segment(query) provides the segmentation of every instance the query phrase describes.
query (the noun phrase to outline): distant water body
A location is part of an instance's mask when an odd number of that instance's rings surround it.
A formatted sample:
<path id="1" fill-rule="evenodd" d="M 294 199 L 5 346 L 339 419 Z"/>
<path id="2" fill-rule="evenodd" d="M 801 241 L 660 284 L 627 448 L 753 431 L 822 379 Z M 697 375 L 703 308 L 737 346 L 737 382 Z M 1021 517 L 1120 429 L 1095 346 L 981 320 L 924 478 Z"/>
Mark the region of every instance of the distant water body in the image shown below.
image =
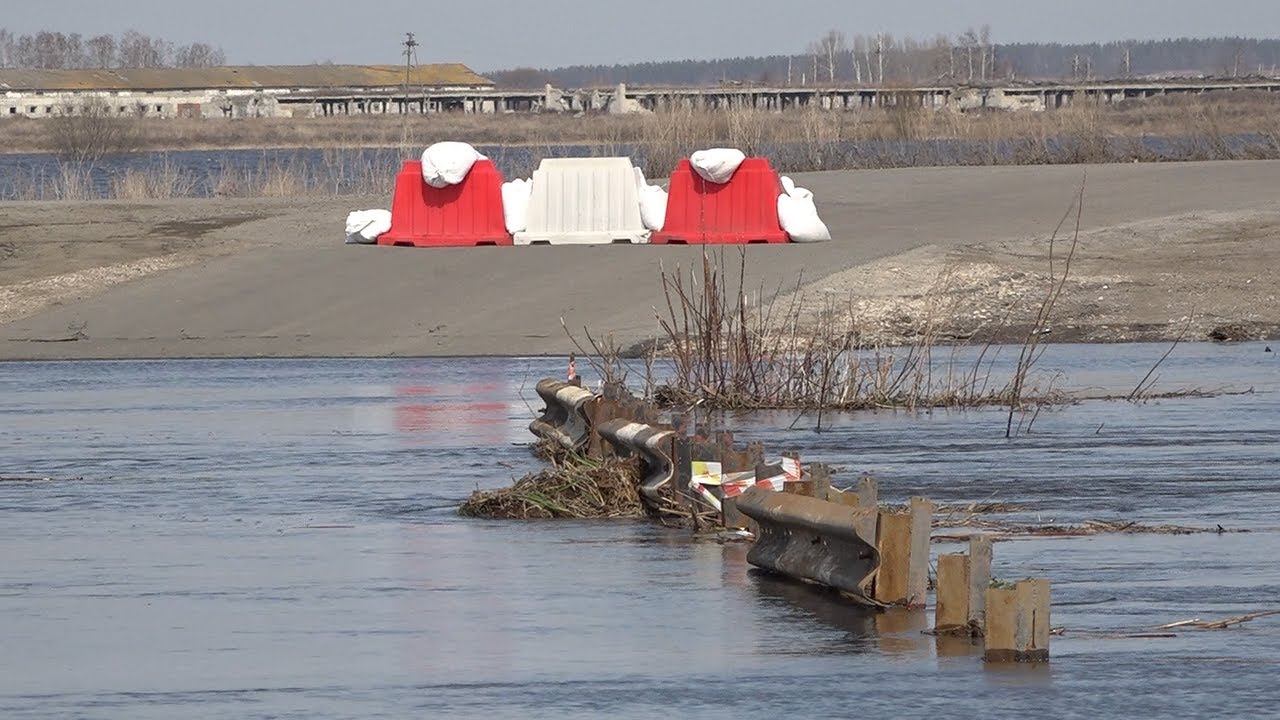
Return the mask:
<path id="1" fill-rule="evenodd" d="M 281 170 L 294 174 L 302 185 L 319 194 L 347 195 L 368 190 L 372 177 L 388 184 L 407 157 L 390 148 L 303 149 L 177 151 L 134 153 L 108 157 L 84 169 L 92 192 L 99 197 L 110 197 L 112 181 L 131 170 L 154 172 L 163 169 L 166 175 L 180 176 L 184 194 L 205 198 L 216 193 L 226 177 L 254 177 Z M 941 139 L 934 140 L 843 142 L 813 148 L 800 143 L 769 146 L 762 150 L 783 173 L 818 169 L 1006 164 L 1019 162 L 1020 141 L 975 141 Z M 57 198 L 54 188 L 64 172 L 57 157 L 45 154 L 0 154 L 0 200 Z M 639 146 L 607 146 L 583 144 L 553 145 L 531 146 L 481 146 L 477 149 L 494 160 L 506 178 L 529 177 L 542 158 L 599 156 L 602 152 L 631 156 L 644 168 L 644 149 Z M 1146 161 L 1195 159 L 1205 152 L 1193 138 L 1145 137 L 1134 140 L 1117 140 L 1117 153 L 1137 142 Z M 1227 149 L 1255 147 L 1262 139 L 1259 135 L 1237 135 L 1223 140 Z M 1048 155 L 1069 158 L 1072 152 L 1069 142 L 1050 139 L 1043 148 Z M 656 178 L 670 169 L 647 168 L 647 174 Z"/>

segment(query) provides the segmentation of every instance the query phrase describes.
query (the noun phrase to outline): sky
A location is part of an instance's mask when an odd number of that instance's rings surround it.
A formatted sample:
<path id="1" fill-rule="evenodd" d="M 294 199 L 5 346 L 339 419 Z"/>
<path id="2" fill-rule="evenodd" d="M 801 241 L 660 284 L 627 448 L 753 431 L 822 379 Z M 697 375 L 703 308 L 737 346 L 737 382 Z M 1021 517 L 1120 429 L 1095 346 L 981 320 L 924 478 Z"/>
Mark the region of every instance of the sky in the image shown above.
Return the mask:
<path id="1" fill-rule="evenodd" d="M 408 30 L 417 33 L 419 62 L 462 62 L 481 72 L 520 66 L 546 67 L 675 59 L 799 53 L 831 27 L 852 34 L 891 33 L 898 36 L 931 37 L 937 33 L 959 34 L 967 28 L 990 24 L 995 42 L 1044 41 L 1072 42 L 1219 36 L 1280 37 L 1280 0 L 984 0 L 978 3 L 955 0 L 647 0 L 457 0 L 198 0 L 1 0 L 0 26 L 21 34 L 46 29 L 90 35 L 135 29 L 180 43 L 204 41 L 223 47 L 230 64 L 304 64 L 320 61 L 361 64 L 402 63 L 399 44 Z"/>

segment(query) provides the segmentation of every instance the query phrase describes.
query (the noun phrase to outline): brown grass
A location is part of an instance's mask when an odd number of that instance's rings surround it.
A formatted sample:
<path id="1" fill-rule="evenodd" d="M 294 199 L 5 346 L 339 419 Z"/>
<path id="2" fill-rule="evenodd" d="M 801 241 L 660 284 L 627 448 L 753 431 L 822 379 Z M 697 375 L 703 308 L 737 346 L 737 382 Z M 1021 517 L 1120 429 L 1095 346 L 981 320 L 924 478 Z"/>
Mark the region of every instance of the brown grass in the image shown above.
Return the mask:
<path id="1" fill-rule="evenodd" d="M 638 458 L 598 461 L 575 455 L 560 455 L 548 458 L 552 467 L 518 480 L 512 487 L 489 491 L 476 491 L 459 509 L 460 514 L 467 517 L 498 519 L 617 519 L 646 517 L 646 510 L 639 493 L 642 465 Z"/>

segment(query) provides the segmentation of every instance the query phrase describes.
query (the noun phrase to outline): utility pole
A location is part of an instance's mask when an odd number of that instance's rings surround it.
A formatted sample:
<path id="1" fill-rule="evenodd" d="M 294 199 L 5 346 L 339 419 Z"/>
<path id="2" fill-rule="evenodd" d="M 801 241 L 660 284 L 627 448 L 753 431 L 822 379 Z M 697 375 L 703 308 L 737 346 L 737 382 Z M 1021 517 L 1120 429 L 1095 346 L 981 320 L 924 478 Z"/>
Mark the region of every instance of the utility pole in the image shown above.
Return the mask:
<path id="1" fill-rule="evenodd" d="M 415 38 L 414 32 L 406 32 L 406 38 L 403 42 L 404 49 L 401 53 L 405 56 L 406 66 L 405 81 L 404 85 L 405 103 L 404 105 L 406 116 L 408 112 L 409 100 L 409 90 L 412 69 L 417 63 L 417 53 L 416 49 L 419 45 Z"/>

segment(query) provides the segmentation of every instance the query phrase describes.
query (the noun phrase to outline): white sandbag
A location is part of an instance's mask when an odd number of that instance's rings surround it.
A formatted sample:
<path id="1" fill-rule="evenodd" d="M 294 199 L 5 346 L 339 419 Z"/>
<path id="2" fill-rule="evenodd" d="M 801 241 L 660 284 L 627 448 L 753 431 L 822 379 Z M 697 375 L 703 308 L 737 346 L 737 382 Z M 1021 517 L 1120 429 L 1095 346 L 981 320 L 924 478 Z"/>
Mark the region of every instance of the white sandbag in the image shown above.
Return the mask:
<path id="1" fill-rule="evenodd" d="M 742 151 L 735 149 L 716 148 L 694 152 L 689 160 L 695 172 L 706 181 L 718 184 L 724 184 L 728 182 L 747 157 Z"/>
<path id="2" fill-rule="evenodd" d="M 659 186 L 648 184 L 640 168 L 634 168 L 639 196 L 640 211 L 642 222 L 647 229 L 653 231 L 660 231 L 664 225 L 668 198 L 668 193 Z"/>
<path id="3" fill-rule="evenodd" d="M 382 209 L 371 209 L 373 210 L 355 211 L 349 213 L 346 222 L 346 244 L 372 244 L 376 242 L 379 236 L 389 231 L 392 223 L 392 216 L 390 211 Z"/>
<path id="4" fill-rule="evenodd" d="M 785 175 L 780 178 L 785 194 L 789 195 L 793 194 L 796 189 L 796 186 L 793 180 L 788 176 Z"/>
<path id="5" fill-rule="evenodd" d="M 532 180 L 517 179 L 512 181 L 504 183 L 501 188 L 505 224 L 507 231 L 513 235 L 526 230 L 529 204 L 532 191 Z"/>
<path id="6" fill-rule="evenodd" d="M 812 192 L 804 188 L 795 187 L 792 182 L 790 193 L 785 192 L 778 197 L 778 216 L 782 229 L 788 233 L 792 242 L 807 243 L 829 241 L 831 237 L 829 230 L 818 214 Z"/>
<path id="7" fill-rule="evenodd" d="M 486 158 L 467 143 L 448 141 L 433 144 L 424 151 L 422 157 L 422 170 L 424 179 L 431 187 L 440 188 L 460 184 L 467 176 L 475 162 Z"/>

